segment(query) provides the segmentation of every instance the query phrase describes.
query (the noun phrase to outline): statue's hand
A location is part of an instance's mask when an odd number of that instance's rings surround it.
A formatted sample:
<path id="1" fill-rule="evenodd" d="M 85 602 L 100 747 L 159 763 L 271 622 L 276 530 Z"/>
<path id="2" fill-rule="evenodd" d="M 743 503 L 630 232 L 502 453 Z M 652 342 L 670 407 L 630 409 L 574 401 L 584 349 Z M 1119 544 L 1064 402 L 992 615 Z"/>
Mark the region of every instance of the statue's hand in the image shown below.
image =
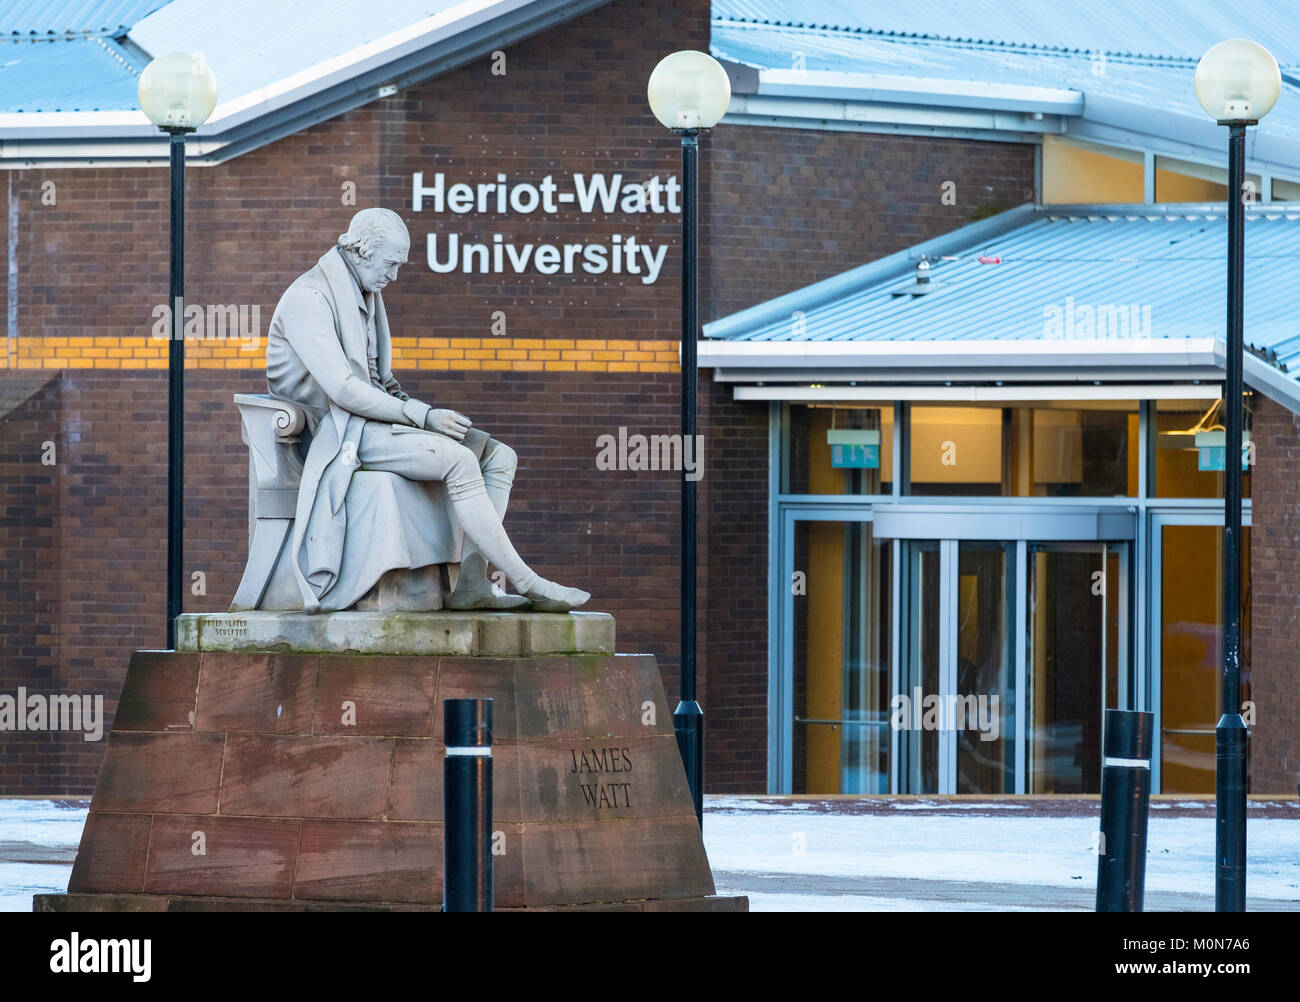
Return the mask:
<path id="1" fill-rule="evenodd" d="M 427 430 L 440 433 L 449 437 L 458 442 L 463 440 L 472 423 L 470 419 L 456 411 L 445 409 L 431 409 L 428 414 L 426 421 Z"/>

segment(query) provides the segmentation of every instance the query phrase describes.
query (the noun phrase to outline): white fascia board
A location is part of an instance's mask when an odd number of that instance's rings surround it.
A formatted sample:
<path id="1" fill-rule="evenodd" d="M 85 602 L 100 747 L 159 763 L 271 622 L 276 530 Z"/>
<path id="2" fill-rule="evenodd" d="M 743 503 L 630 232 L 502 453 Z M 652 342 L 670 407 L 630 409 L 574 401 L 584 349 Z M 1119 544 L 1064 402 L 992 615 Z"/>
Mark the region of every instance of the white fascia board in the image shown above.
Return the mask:
<path id="1" fill-rule="evenodd" d="M 66 140 L 6 140 L 1 143 L 3 162 L 12 169 L 25 167 L 56 168 L 91 168 L 107 166 L 155 166 L 169 158 L 169 139 L 151 126 L 145 135 L 131 140 L 89 140 L 73 143 Z M 195 158 L 211 157 L 220 152 L 226 144 L 208 139 L 191 141 L 186 144 L 187 163 L 204 166 L 204 160 Z"/>
<path id="2" fill-rule="evenodd" d="M 771 369 L 775 377 L 783 369 L 796 377 L 801 370 L 818 369 L 891 370 L 958 370 L 968 366 L 983 369 L 1068 368 L 1073 367 L 1131 369 L 1138 367 L 1222 367 L 1224 356 L 1221 342 L 1208 338 L 1188 339 L 1151 339 L 1074 341 L 730 341 L 702 340 L 697 343 L 699 368 L 740 367 L 748 370 Z"/>
<path id="3" fill-rule="evenodd" d="M 949 109 L 977 109 L 1073 116 L 1083 114 L 1084 94 L 1070 89 L 880 74 L 819 71 L 759 69 L 757 93 L 762 96 L 806 98 L 873 104 L 927 105 Z"/>
<path id="4" fill-rule="evenodd" d="M 988 386 L 984 385 L 924 386 L 902 384 L 862 386 L 737 386 L 732 389 L 735 401 L 774 401 L 802 403 L 905 400 L 913 401 L 1001 402 L 1174 399 L 1214 401 L 1221 395 L 1221 384 L 1157 383 L 1108 383 L 1101 385 L 1061 384 L 1040 384 L 1029 386 Z"/>
<path id="5" fill-rule="evenodd" d="M 1256 390 L 1295 413 L 1300 415 L 1300 385 L 1289 375 L 1280 371 L 1254 355 L 1246 352 L 1243 369 L 1243 380 L 1246 385 Z"/>
<path id="6" fill-rule="evenodd" d="M 738 119 L 777 120 L 799 122 L 806 129 L 812 121 L 824 129 L 826 122 L 846 122 L 856 126 L 913 127 L 934 131 L 1058 133 L 1064 129 L 1060 116 L 1040 115 L 1036 120 L 1030 113 L 1003 110 L 851 101 L 800 96 L 753 95 L 733 94 L 724 122 L 734 125 Z"/>
<path id="7" fill-rule="evenodd" d="M 987 142 L 1002 142 L 1015 141 L 1037 145 L 1039 133 L 1058 133 L 1058 119 L 1045 118 L 1042 123 L 1034 123 L 1047 127 L 1019 133 L 1013 141 L 1004 130 L 927 126 L 916 124 L 898 124 L 878 122 L 866 122 L 822 117 L 814 119 L 733 113 L 728 111 L 725 121 L 726 126 L 777 128 L 901 136 L 938 137 Z"/>
<path id="8" fill-rule="evenodd" d="M 75 139 L 109 137 L 139 137 L 158 132 L 141 110 L 123 111 L 93 112 L 0 112 L 0 139 L 7 143 L 16 139 Z"/>

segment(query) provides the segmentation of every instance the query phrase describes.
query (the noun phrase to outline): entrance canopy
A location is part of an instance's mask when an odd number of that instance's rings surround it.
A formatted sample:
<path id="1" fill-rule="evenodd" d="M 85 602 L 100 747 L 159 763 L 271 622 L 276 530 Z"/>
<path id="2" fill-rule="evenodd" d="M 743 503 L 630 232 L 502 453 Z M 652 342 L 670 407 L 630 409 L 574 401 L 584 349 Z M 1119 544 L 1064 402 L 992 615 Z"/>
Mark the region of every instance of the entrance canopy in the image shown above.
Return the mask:
<path id="1" fill-rule="evenodd" d="M 1186 396 L 1190 387 L 1222 381 L 1225 361 L 1227 222 L 1223 205 L 1165 204 L 1159 205 L 1023 206 L 704 325 L 698 365 L 714 369 L 716 380 L 736 383 L 735 398 L 753 400 L 1018 399 L 1030 394 L 1061 399 Z M 1300 273 L 1300 206 L 1273 203 L 1246 207 L 1245 384 L 1300 413 L 1300 334 L 1295 276 Z"/>

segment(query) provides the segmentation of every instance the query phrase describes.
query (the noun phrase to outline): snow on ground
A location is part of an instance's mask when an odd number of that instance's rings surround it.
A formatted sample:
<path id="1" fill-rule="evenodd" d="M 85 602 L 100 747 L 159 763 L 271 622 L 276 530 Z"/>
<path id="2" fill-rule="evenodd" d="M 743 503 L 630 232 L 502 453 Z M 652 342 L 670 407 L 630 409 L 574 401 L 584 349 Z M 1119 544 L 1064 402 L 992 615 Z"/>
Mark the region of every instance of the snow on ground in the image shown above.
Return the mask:
<path id="1" fill-rule="evenodd" d="M 779 874 L 841 878 L 877 878 L 1086 888 L 1095 893 L 1097 817 L 1050 817 L 881 814 L 849 815 L 809 812 L 807 802 L 789 805 L 800 809 L 781 811 L 781 803 L 768 800 L 759 807 L 746 797 L 708 797 L 703 837 L 714 873 Z M 1214 806 L 1209 803 L 1205 818 L 1149 818 L 1146 890 L 1213 896 Z M 1300 818 L 1251 818 L 1247 824 L 1249 897 L 1295 902 L 1300 911 Z M 895 811 L 920 810 L 922 804 L 893 803 Z M 980 809 L 995 809 L 998 805 L 985 803 Z M 946 809 L 965 806 L 948 802 Z"/>
<path id="2" fill-rule="evenodd" d="M 706 797 L 704 840 L 721 893 L 748 893 L 753 911 L 984 911 L 1088 909 L 1095 890 L 1097 819 L 1094 806 L 1080 807 L 1078 816 L 1036 816 L 1033 803 L 889 800 L 887 809 L 861 813 L 862 801 L 782 801 L 774 798 Z M 86 816 L 86 801 L 0 800 L 0 911 L 30 911 L 32 894 L 64 891 Z M 1149 826 L 1146 886 L 1148 900 L 1165 891 L 1167 908 L 1201 907 L 1213 897 L 1214 804 L 1191 801 L 1172 805 L 1204 816 L 1160 817 L 1167 804 L 1153 803 Z M 1250 817 L 1248 824 L 1248 884 L 1250 900 L 1272 908 L 1300 910 L 1300 808 L 1296 817 Z"/>
<path id="3" fill-rule="evenodd" d="M 65 801 L 0 799 L 0 911 L 32 911 L 32 894 L 66 891 L 69 874 L 87 814 L 86 801 Z"/>

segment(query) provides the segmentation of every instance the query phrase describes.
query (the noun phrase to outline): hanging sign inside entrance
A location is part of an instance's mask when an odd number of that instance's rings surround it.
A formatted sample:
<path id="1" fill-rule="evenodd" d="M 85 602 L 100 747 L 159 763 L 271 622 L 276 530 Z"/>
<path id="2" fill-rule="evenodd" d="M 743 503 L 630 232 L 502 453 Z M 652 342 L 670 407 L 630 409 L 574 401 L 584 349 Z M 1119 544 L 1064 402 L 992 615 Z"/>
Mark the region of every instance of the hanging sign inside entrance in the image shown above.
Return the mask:
<path id="1" fill-rule="evenodd" d="M 1222 431 L 1196 432 L 1194 439 L 1198 454 L 1197 471 L 1216 472 L 1226 471 L 1226 433 Z M 1247 471 L 1249 467 L 1249 455 L 1250 445 L 1249 432 L 1243 431 L 1242 454 L 1242 470 Z"/>
<path id="2" fill-rule="evenodd" d="M 879 456 L 880 430 L 856 429 L 827 429 L 827 439 L 831 452 L 831 464 L 833 468 L 860 469 L 878 469 L 880 463 Z"/>

